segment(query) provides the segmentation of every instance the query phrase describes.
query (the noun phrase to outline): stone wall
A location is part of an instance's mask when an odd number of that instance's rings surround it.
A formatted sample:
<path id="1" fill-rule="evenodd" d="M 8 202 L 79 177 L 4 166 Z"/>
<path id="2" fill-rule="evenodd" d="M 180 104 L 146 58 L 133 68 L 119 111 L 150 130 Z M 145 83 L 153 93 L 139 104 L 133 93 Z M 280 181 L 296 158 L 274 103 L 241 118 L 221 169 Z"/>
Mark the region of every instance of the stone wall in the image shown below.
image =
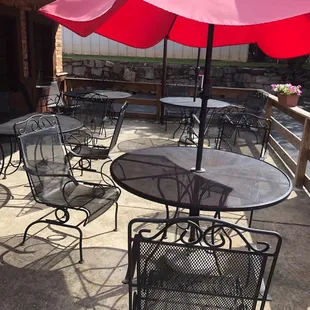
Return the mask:
<path id="1" fill-rule="evenodd" d="M 80 59 L 82 60 L 63 58 L 63 70 L 67 72 L 69 77 L 80 77 L 111 80 L 120 80 L 136 82 L 146 82 L 161 83 L 162 63 L 150 63 L 136 62 L 114 61 L 94 60 Z M 233 66 L 225 67 L 217 67 L 213 66 L 211 71 L 212 79 L 212 84 L 215 86 L 229 87 L 254 88 L 264 89 L 271 92 L 271 84 L 283 82 L 287 82 L 288 70 L 282 67 L 256 68 L 250 68 Z M 169 64 L 167 72 L 167 82 L 173 84 L 188 84 L 193 85 L 195 80 L 195 68 L 193 65 L 179 64 Z M 304 97 L 310 97 L 310 86 L 309 89 L 304 88 Z M 304 77 L 305 83 L 309 80 L 310 70 L 308 74 Z"/>

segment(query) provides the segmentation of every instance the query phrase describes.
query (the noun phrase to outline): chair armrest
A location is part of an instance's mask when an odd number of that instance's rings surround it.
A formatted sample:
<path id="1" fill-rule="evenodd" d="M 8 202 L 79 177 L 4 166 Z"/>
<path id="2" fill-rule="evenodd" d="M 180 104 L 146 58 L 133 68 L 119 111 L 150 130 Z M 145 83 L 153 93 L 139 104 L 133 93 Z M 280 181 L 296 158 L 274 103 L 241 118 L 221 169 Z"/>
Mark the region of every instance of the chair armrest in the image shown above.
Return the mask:
<path id="1" fill-rule="evenodd" d="M 39 173 L 28 168 L 24 166 L 25 171 L 30 174 L 39 177 L 60 177 L 64 178 L 65 177 L 69 179 L 71 181 L 76 185 L 78 185 L 78 182 L 72 175 L 68 174 L 62 174 L 44 173 Z"/>

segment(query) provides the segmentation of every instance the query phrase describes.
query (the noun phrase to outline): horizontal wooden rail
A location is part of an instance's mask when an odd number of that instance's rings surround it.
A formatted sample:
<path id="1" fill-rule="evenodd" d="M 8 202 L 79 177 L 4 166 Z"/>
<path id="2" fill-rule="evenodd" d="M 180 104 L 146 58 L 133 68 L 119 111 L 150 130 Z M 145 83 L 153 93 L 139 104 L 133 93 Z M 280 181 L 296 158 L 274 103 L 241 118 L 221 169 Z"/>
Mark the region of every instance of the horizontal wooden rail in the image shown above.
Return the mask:
<path id="1" fill-rule="evenodd" d="M 271 117 L 272 123 L 272 129 L 274 130 L 289 142 L 297 149 L 300 149 L 301 139 L 289 130 L 279 122 L 273 117 Z"/>
<path id="2" fill-rule="evenodd" d="M 292 172 L 293 173 L 295 174 L 297 166 L 297 162 L 293 159 L 275 139 L 274 137 L 270 136 L 269 139 L 269 143 L 270 145 L 273 149 L 279 156 L 282 161 L 287 165 Z"/>
<path id="3" fill-rule="evenodd" d="M 291 158 L 291 157 L 280 145 L 273 137 L 270 137 L 270 144 L 281 159 L 285 162 L 295 175 L 294 183 L 296 187 L 304 187 L 310 192 L 310 185 L 309 178 L 307 175 L 307 165 L 310 158 L 310 113 L 298 107 L 285 107 L 279 104 L 277 97 L 262 90 L 260 90 L 268 96 L 266 111 L 266 117 L 273 119 L 273 129 L 296 148 L 298 151 L 298 158 L 297 162 Z M 297 137 L 296 135 L 286 128 L 271 116 L 273 107 L 281 111 L 303 125 L 303 131 L 302 138 Z"/>

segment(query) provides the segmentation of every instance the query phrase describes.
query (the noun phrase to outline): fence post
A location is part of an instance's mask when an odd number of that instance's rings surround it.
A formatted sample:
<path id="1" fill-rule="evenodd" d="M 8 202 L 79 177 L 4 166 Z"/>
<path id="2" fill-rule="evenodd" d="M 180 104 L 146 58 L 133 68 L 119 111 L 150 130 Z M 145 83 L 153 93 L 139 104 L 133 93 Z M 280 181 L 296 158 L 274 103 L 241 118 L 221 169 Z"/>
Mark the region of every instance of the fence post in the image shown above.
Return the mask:
<path id="1" fill-rule="evenodd" d="M 297 187 L 301 187 L 304 185 L 305 177 L 306 173 L 307 163 L 309 159 L 310 139 L 310 119 L 306 118 L 305 117 L 303 132 L 301 144 L 300 146 L 298 158 L 296 171 L 295 176 L 295 186 Z"/>
<path id="2" fill-rule="evenodd" d="M 161 84 L 157 84 L 156 87 L 156 104 L 157 102 L 156 107 L 156 118 L 159 123 L 161 122 L 161 118 L 162 110 L 161 112 L 162 107 L 160 101 L 162 90 L 162 86 Z"/>
<path id="3" fill-rule="evenodd" d="M 266 118 L 271 119 L 272 113 L 273 100 L 272 99 L 268 97 L 266 103 Z"/>

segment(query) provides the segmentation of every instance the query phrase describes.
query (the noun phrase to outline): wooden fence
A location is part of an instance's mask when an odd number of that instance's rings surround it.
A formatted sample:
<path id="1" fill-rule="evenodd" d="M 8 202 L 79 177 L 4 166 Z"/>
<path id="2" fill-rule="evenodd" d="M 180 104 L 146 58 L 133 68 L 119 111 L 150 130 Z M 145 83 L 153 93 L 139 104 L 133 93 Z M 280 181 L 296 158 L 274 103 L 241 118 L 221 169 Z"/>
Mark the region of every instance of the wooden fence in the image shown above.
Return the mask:
<path id="1" fill-rule="evenodd" d="M 296 187 L 300 187 L 304 186 L 310 192 L 310 179 L 306 172 L 308 162 L 310 159 L 310 113 L 298 107 L 290 108 L 285 107 L 279 104 L 277 97 L 268 93 L 263 90 L 258 90 L 268 96 L 266 108 L 266 116 L 272 120 L 273 130 L 285 140 L 294 146 L 298 151 L 298 157 L 297 161 L 281 146 L 272 134 L 270 135 L 269 144 L 274 151 L 291 171 L 295 178 L 294 182 Z M 99 89 L 112 89 L 126 91 L 133 93 L 133 95 L 128 101 L 133 104 L 140 105 L 151 106 L 156 107 L 156 114 L 133 114 L 130 116 L 135 117 L 159 119 L 161 106 L 159 100 L 161 92 L 161 85 L 154 83 L 142 83 L 119 81 L 109 81 L 71 78 L 67 78 L 66 83 L 66 89 L 93 87 Z M 272 116 L 272 108 L 279 110 L 298 122 L 303 126 L 303 133 L 301 138 L 297 137 L 295 134 L 285 127 Z M 224 99 L 231 98 L 245 99 L 249 93 L 258 89 L 238 88 L 212 87 L 212 94 L 215 96 L 220 96 Z M 193 95 L 194 90 L 194 86 L 188 86 L 188 95 Z M 148 95 L 144 98 L 135 97 L 135 94 L 143 94 Z"/>
<path id="2" fill-rule="evenodd" d="M 85 38 L 79 36 L 68 29 L 63 27 L 63 52 L 67 54 L 90 55 L 120 56 L 133 57 L 140 57 L 161 58 L 163 55 L 163 41 L 151 48 L 147 49 L 141 49 L 133 48 L 117 42 L 95 34 L 93 34 Z M 247 62 L 249 45 L 237 45 L 235 46 L 231 46 L 216 48 L 213 49 L 213 59 L 215 60 Z M 168 58 L 189 59 L 197 59 L 197 48 L 188 47 L 174 42 L 168 41 Z M 203 59 L 206 51 L 202 48 L 201 57 Z"/>

